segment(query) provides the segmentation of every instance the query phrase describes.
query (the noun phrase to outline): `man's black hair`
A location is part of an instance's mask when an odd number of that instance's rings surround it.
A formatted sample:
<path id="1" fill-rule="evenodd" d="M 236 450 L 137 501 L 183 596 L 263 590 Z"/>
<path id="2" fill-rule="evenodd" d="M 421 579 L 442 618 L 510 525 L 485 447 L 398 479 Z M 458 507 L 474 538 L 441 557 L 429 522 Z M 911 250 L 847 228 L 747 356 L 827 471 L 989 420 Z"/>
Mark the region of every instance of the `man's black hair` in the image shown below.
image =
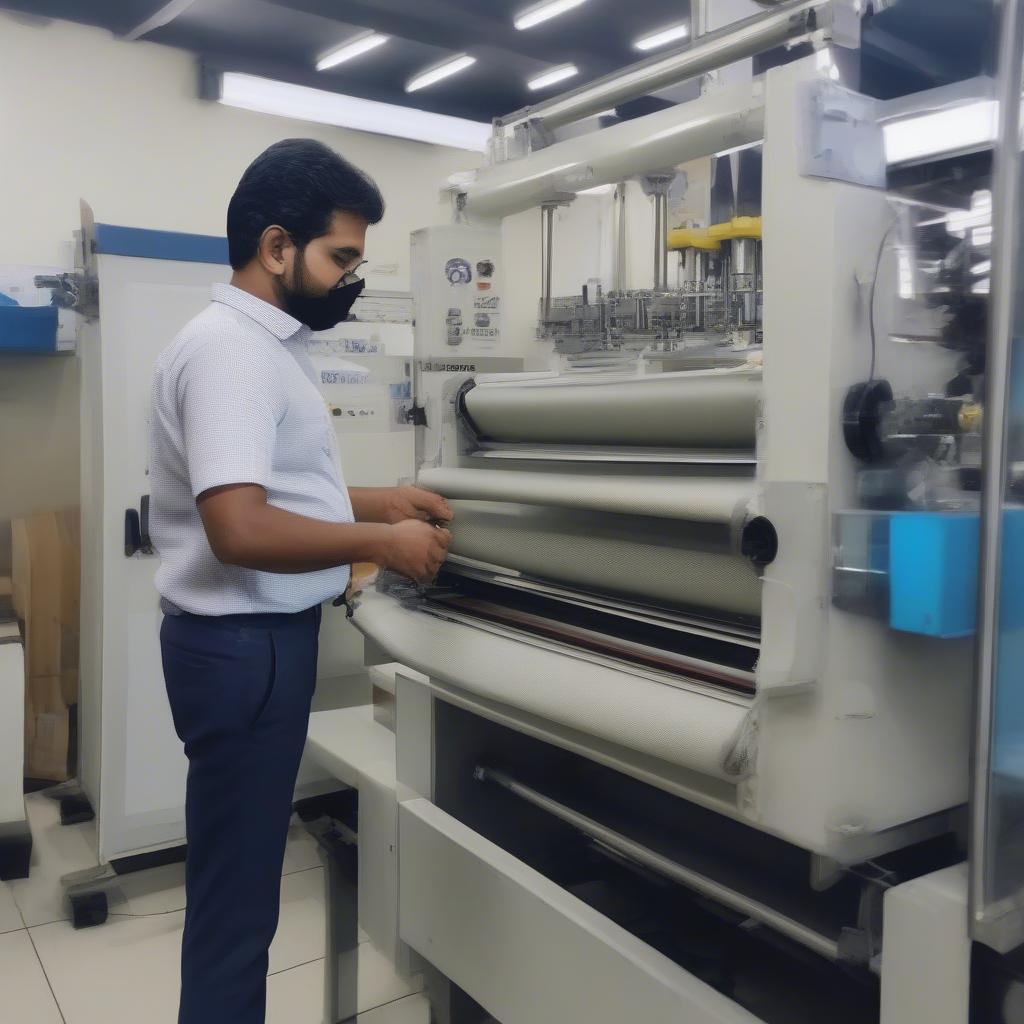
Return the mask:
<path id="1" fill-rule="evenodd" d="M 256 256 L 259 241 L 267 227 L 279 224 L 301 249 L 313 239 L 328 233 L 332 216 L 337 210 L 358 214 L 370 224 L 380 222 L 384 212 L 384 200 L 376 184 L 363 172 L 324 144 L 312 139 L 287 139 L 272 145 L 253 161 L 244 173 L 229 203 L 227 220 L 230 265 L 237 271 L 245 266 Z"/>

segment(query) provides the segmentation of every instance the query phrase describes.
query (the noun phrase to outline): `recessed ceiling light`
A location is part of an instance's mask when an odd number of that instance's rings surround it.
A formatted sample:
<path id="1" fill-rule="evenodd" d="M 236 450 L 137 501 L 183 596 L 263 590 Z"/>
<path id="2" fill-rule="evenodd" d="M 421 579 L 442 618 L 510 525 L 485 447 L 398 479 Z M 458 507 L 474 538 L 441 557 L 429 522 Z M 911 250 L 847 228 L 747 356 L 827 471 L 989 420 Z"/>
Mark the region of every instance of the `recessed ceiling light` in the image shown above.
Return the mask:
<path id="1" fill-rule="evenodd" d="M 569 64 L 554 69 L 532 79 L 527 82 L 528 88 L 532 90 L 538 90 L 568 79 L 578 74 L 578 69 L 575 65 Z"/>
<path id="2" fill-rule="evenodd" d="M 546 21 L 581 5 L 586 0 L 545 0 L 545 2 L 537 4 L 524 10 L 515 16 L 514 23 L 516 29 L 525 30 Z"/>
<path id="3" fill-rule="evenodd" d="M 689 25 L 684 22 L 658 31 L 636 39 L 633 44 L 635 48 L 644 51 L 658 48 L 672 42 L 688 37 L 690 32 Z"/>
<path id="4" fill-rule="evenodd" d="M 327 70 L 376 48 L 388 41 L 389 37 L 380 33 L 370 32 L 359 36 L 352 39 L 324 55 L 317 63 L 316 67 L 318 71 Z"/>
<path id="5" fill-rule="evenodd" d="M 405 92 L 413 92 L 436 83 L 469 67 L 476 62 L 476 58 L 468 55 L 463 54 L 430 69 L 411 79 L 405 87 Z"/>

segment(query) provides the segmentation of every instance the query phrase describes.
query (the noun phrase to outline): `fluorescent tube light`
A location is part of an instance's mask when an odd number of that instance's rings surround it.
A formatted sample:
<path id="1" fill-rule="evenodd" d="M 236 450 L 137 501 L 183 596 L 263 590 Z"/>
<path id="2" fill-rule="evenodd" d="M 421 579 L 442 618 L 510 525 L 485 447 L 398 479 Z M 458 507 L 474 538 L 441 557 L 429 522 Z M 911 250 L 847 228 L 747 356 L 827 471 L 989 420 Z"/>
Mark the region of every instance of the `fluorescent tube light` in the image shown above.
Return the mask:
<path id="1" fill-rule="evenodd" d="M 485 153 L 491 132 L 491 124 L 418 110 L 398 105 L 369 100 L 234 72 L 223 72 L 219 102 L 226 105 L 285 117 Z"/>
<path id="2" fill-rule="evenodd" d="M 997 132 L 998 102 L 994 100 L 981 100 L 883 124 L 884 143 L 887 163 L 896 164 L 926 158 L 943 152 L 968 149 L 988 145 L 995 140 Z"/>
<path id="3" fill-rule="evenodd" d="M 410 93 L 434 84 L 471 66 L 476 62 L 476 58 L 465 54 L 449 60 L 414 77 L 406 84 L 405 91 Z"/>
<path id="4" fill-rule="evenodd" d="M 682 23 L 658 31 L 636 39 L 633 44 L 635 48 L 644 51 L 651 50 L 688 37 L 690 29 L 688 24 Z"/>
<path id="5" fill-rule="evenodd" d="M 529 7 L 516 16 L 514 20 L 515 29 L 524 30 L 535 26 L 581 5 L 586 0 L 545 0 L 545 2 Z"/>
<path id="6" fill-rule="evenodd" d="M 554 69 L 527 81 L 527 85 L 530 90 L 539 90 L 570 78 L 578 74 L 578 69 L 575 65 L 569 64 Z"/>
<path id="7" fill-rule="evenodd" d="M 319 72 L 329 69 L 372 50 L 388 41 L 389 37 L 379 33 L 371 32 L 352 39 L 331 51 L 319 60 L 316 67 Z"/>

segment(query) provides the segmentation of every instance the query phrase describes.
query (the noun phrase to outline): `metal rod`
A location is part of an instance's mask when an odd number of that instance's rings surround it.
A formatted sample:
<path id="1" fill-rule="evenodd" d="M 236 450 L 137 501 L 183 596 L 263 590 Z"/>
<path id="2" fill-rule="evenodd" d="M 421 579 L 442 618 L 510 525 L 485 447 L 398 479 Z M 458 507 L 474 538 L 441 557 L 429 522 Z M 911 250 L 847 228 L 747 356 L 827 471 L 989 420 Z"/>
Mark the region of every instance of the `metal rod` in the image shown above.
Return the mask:
<path id="1" fill-rule="evenodd" d="M 702 331 L 705 326 L 705 313 L 708 291 L 709 260 L 706 253 L 698 249 L 691 250 L 695 266 L 694 274 L 699 284 L 698 293 L 695 299 L 695 328 Z"/>
<path id="2" fill-rule="evenodd" d="M 626 291 L 626 256 L 627 234 L 626 209 L 626 182 L 619 182 L 616 192 L 617 216 L 618 216 L 616 249 L 615 256 L 613 291 L 620 293 Z"/>
<path id="3" fill-rule="evenodd" d="M 661 274 L 661 264 L 662 208 L 660 196 L 656 191 L 653 196 L 654 204 L 654 265 L 653 286 L 654 292 L 662 289 Z"/>
<path id="4" fill-rule="evenodd" d="M 668 194 L 667 190 L 659 197 L 662 205 L 661 228 L 659 235 L 659 241 L 661 264 L 661 279 L 663 289 L 669 290 L 668 273 L 668 234 L 669 230 L 668 221 L 669 212 L 668 201 Z"/>
<path id="5" fill-rule="evenodd" d="M 543 306 L 545 319 L 550 319 L 552 295 L 553 249 L 553 218 L 555 206 L 551 204 L 545 204 L 542 208 L 543 214 L 542 231 L 546 236 L 544 243 L 544 271 L 543 294 Z"/>
<path id="6" fill-rule="evenodd" d="M 595 82 L 532 107 L 527 107 L 499 119 L 498 125 L 506 130 L 526 120 L 542 119 L 549 128 L 559 127 L 685 80 L 725 66 L 783 44 L 808 32 L 817 13 L 830 7 L 834 0 L 796 0 L 767 13 L 756 15 L 702 36 L 688 47 L 666 56 L 653 57 L 611 74 Z"/>
<path id="7" fill-rule="evenodd" d="M 771 928 L 831 961 L 838 961 L 840 957 L 838 943 L 824 935 L 760 902 L 735 891 L 652 850 L 620 834 L 496 770 L 483 766 L 476 766 L 473 776 L 480 782 L 490 781 L 575 828 L 580 832 L 628 859 Z"/>
<path id="8" fill-rule="evenodd" d="M 989 901 L 986 880 L 992 867 L 988 835 L 995 691 L 998 668 L 996 649 L 1001 575 L 1002 521 L 1007 475 L 1007 436 L 1010 377 L 1015 314 L 1017 310 L 1020 173 L 1021 82 L 1024 69 L 1024 20 L 1019 0 L 1004 0 L 1000 36 L 998 100 L 1000 113 L 992 192 L 992 280 L 986 372 L 981 523 L 981 549 L 978 614 L 976 710 L 970 831 L 970 871 L 969 900 L 972 937 L 1004 952 L 1021 941 L 1019 932 L 1008 936 L 1010 921 L 989 920 L 985 909 Z"/>

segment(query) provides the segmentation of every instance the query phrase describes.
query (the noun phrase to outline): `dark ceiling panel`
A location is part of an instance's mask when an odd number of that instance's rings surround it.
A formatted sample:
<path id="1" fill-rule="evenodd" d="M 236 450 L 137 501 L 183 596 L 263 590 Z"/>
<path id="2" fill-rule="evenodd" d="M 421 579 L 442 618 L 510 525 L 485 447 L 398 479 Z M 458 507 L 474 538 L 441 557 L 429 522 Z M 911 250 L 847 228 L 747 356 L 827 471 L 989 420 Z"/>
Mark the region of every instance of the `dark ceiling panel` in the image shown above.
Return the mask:
<path id="1" fill-rule="evenodd" d="M 581 72 L 565 86 L 577 86 L 639 59 L 630 41 L 647 30 L 688 18 L 688 0 L 648 0 L 625 6 L 618 0 L 588 0 L 580 7 L 531 30 L 517 31 L 513 23 L 515 13 L 532 4 L 524 0 L 288 0 L 197 0 L 167 24 L 148 33 L 145 39 L 211 57 L 214 64 L 334 91 L 485 121 L 560 91 L 560 85 L 536 94 L 527 89 L 526 80 L 556 65 L 573 62 Z M 123 36 L 165 6 L 165 0 L 0 0 L 0 7 L 93 24 Z M 385 46 L 327 72 L 315 72 L 318 57 L 353 35 L 371 29 L 393 37 Z M 478 58 L 474 67 L 426 89 L 407 95 L 404 84 L 415 74 L 462 51 Z"/>
<path id="2" fill-rule="evenodd" d="M 164 0 L 10 0 L 3 0 L 0 7 L 42 17 L 62 19 L 109 29 L 117 34 L 125 34 L 139 24 L 164 5 Z"/>

